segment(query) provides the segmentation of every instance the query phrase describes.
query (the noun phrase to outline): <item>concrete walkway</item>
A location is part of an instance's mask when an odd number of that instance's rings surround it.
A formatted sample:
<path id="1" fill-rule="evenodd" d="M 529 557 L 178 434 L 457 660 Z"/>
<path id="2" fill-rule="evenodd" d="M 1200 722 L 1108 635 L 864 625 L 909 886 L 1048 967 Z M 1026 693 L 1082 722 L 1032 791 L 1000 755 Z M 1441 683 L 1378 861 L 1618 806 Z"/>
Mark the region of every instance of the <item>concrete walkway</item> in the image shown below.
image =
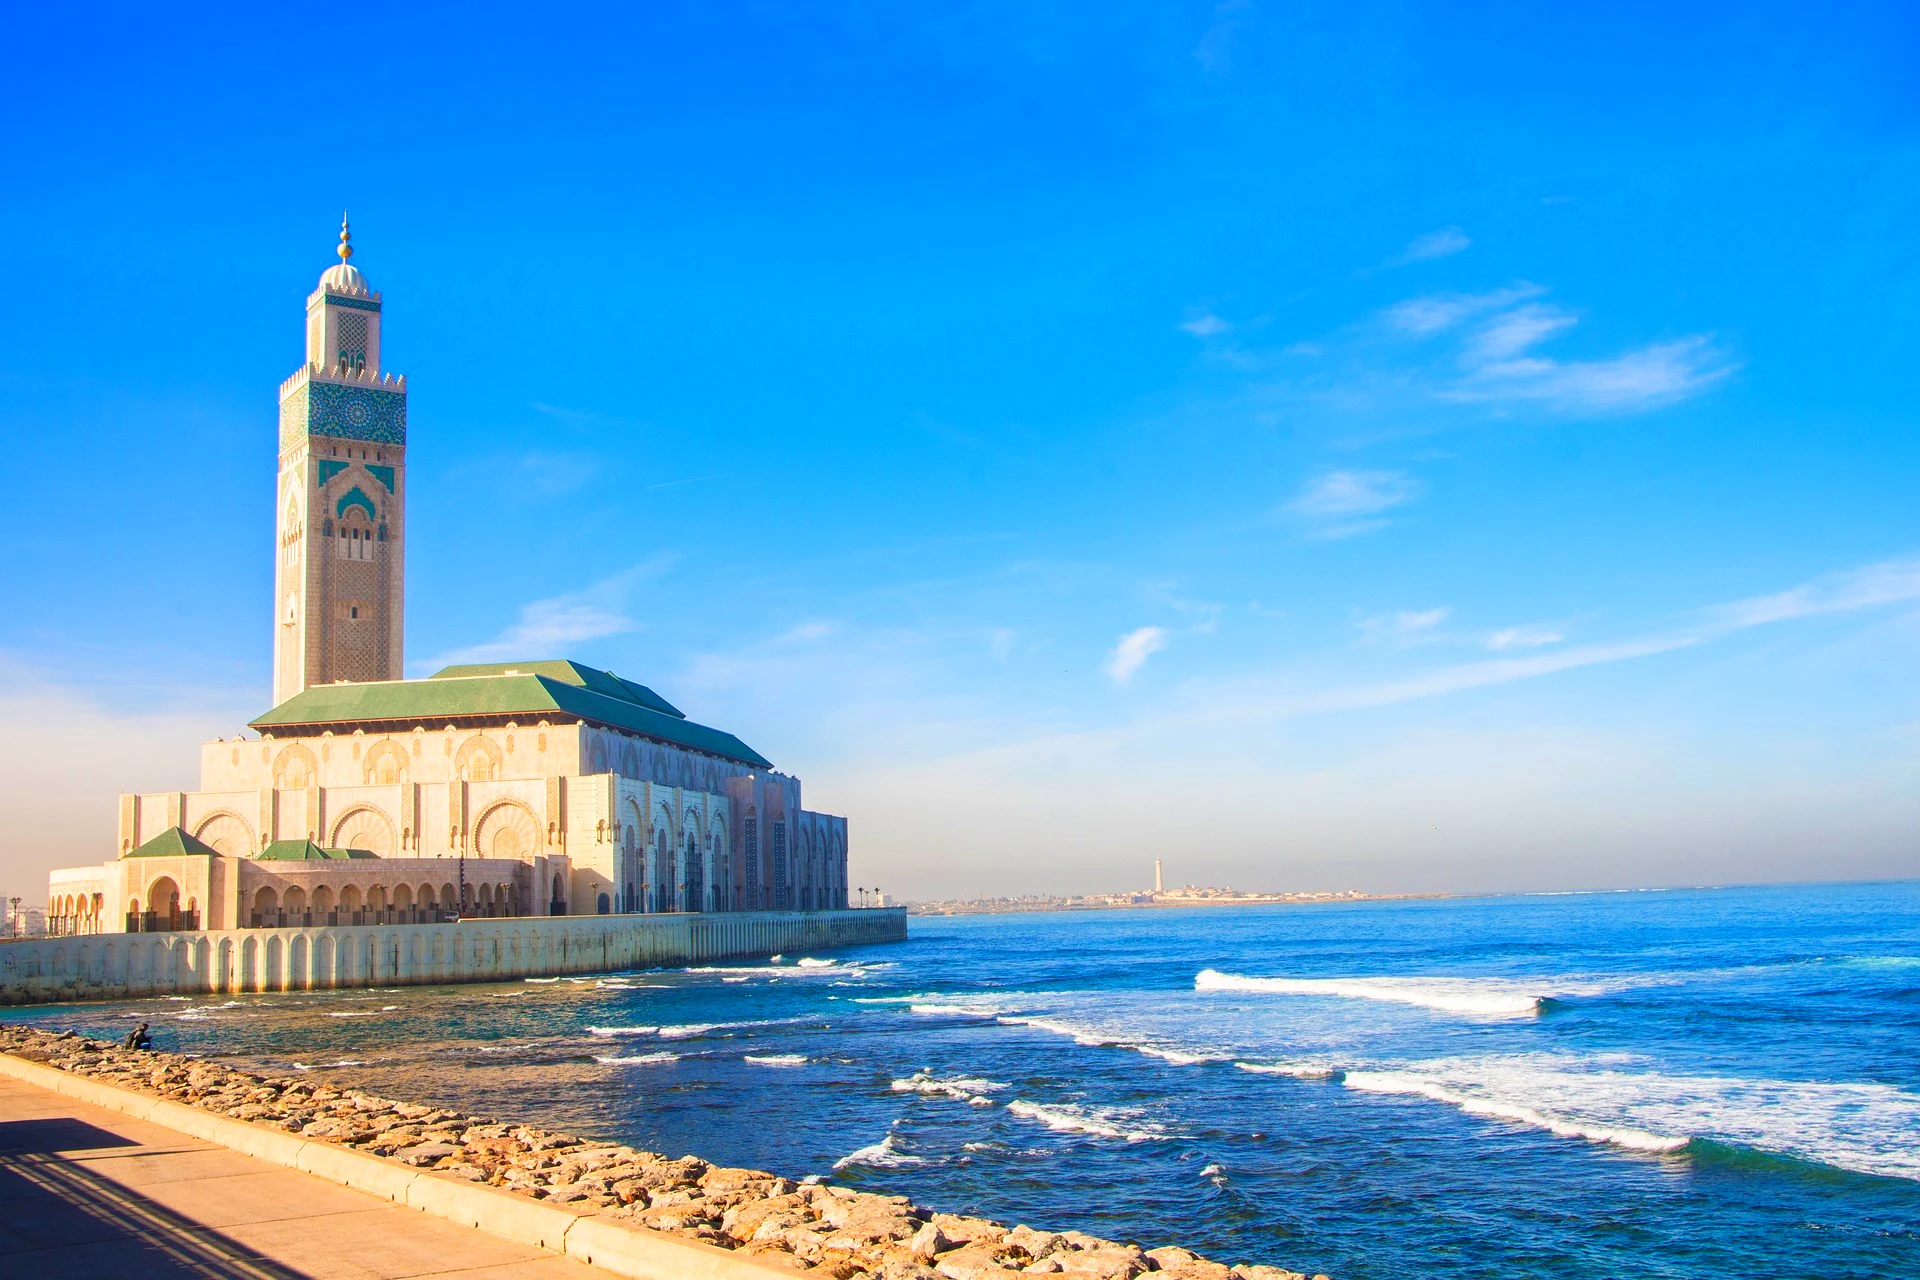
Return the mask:
<path id="1" fill-rule="evenodd" d="M 439 1278 L 453 1280 L 597 1280 L 608 1274 L 550 1252 L 509 1241 L 160 1127 L 0 1075 L 0 1272 L 75 1280 L 171 1280 L 186 1276 L 242 1280 Z"/>

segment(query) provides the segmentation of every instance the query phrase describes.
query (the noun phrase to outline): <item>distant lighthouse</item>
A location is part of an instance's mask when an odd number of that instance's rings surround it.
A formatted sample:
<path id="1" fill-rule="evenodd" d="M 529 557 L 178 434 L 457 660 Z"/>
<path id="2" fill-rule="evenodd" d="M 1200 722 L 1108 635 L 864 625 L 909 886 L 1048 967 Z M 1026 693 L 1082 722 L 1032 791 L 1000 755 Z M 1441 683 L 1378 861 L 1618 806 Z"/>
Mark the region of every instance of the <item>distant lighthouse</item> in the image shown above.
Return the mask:
<path id="1" fill-rule="evenodd" d="M 1156 858 L 1154 864 L 1154 892 L 1157 894 L 1163 892 L 1163 886 L 1162 863 L 1161 859 Z"/>

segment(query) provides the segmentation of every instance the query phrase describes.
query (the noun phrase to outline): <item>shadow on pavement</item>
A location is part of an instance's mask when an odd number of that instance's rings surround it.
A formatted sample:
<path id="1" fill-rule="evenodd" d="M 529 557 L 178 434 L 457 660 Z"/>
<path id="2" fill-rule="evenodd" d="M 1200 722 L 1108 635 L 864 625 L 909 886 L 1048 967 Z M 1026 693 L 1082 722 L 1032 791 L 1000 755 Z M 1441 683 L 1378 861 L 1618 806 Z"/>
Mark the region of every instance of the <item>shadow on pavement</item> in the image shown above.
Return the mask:
<path id="1" fill-rule="evenodd" d="M 81 1155 L 139 1144 L 71 1117 L 0 1122 L 0 1253 L 6 1274 L 38 1274 L 76 1280 L 98 1277 L 120 1280 L 173 1280 L 177 1277 L 212 1277 L 218 1280 L 305 1280 L 305 1274 L 264 1258 L 241 1245 L 91 1171 Z"/>

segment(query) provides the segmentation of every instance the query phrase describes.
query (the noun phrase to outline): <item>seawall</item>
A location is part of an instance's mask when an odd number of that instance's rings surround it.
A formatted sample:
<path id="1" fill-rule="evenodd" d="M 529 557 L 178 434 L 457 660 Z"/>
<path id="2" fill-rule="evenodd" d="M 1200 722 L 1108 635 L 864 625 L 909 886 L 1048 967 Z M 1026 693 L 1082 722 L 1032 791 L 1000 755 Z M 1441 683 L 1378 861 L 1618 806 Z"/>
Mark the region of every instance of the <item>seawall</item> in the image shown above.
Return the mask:
<path id="1" fill-rule="evenodd" d="M 738 957 L 906 940 L 904 908 L 830 911 L 480 918 L 453 923 L 246 929 L 148 934 L 101 934 L 0 943 L 0 1004 L 31 1004 L 177 994 L 230 993 L 476 982 L 678 965 Z"/>

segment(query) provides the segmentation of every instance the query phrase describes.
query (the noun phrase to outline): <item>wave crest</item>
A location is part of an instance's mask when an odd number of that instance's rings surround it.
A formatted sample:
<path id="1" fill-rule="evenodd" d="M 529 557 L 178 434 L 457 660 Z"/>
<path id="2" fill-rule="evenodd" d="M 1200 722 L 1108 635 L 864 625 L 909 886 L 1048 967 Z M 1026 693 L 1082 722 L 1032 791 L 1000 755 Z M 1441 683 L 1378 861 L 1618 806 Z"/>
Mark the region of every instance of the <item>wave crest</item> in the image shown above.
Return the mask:
<path id="1" fill-rule="evenodd" d="M 1206 969 L 1195 976 L 1195 991 L 1229 991 L 1264 994 L 1328 996 L 1409 1004 L 1446 1012 L 1491 1016 L 1537 1015 L 1544 1002 L 1557 996 L 1590 993 L 1562 985 L 1548 989 L 1546 985 L 1506 979 L 1423 977 L 1360 977 L 1323 979 L 1246 976 Z"/>

